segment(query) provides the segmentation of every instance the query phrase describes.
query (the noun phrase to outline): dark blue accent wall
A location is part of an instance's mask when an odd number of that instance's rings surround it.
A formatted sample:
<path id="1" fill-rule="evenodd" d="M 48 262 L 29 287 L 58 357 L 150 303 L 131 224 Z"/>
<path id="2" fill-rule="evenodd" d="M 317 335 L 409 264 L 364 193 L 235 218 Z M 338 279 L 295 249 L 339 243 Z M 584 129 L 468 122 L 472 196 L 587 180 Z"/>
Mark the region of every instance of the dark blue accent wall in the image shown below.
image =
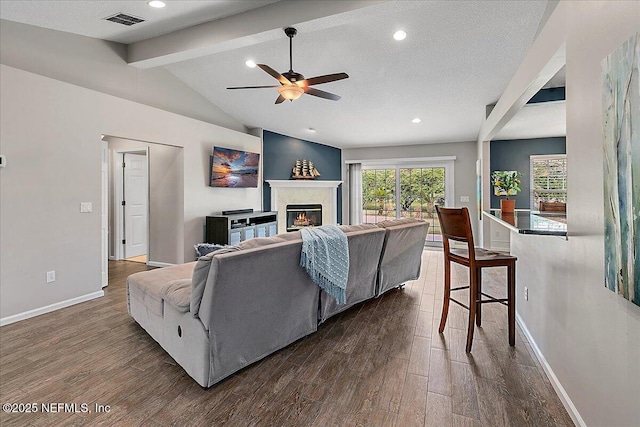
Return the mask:
<path id="1" fill-rule="evenodd" d="M 263 180 L 286 180 L 291 178 L 291 172 L 295 164 L 296 159 L 312 161 L 317 170 L 322 174 L 317 180 L 333 180 L 338 181 L 342 179 L 341 150 L 337 148 L 264 130 L 263 135 Z M 267 182 L 263 182 L 263 210 L 267 211 L 271 209 L 271 189 Z M 338 222 L 342 224 L 342 184 L 338 188 L 338 210 L 337 214 Z"/>
<path id="2" fill-rule="evenodd" d="M 528 104 L 540 103 L 544 102 L 557 101 L 562 101 L 566 100 L 565 87 L 559 87 L 553 88 L 542 89 L 531 98 L 527 103 Z"/>
<path id="3" fill-rule="evenodd" d="M 520 187 L 522 191 L 516 196 L 516 209 L 530 209 L 530 155 L 566 154 L 566 137 L 556 137 L 554 138 L 547 138 L 516 140 L 503 140 L 491 141 L 490 146 L 490 166 L 491 172 L 498 170 L 515 170 L 522 173 Z M 500 203 L 500 197 L 496 196 L 492 193 L 491 198 L 491 207 L 495 209 L 499 209 Z M 491 190 L 493 193 L 493 186 Z"/>

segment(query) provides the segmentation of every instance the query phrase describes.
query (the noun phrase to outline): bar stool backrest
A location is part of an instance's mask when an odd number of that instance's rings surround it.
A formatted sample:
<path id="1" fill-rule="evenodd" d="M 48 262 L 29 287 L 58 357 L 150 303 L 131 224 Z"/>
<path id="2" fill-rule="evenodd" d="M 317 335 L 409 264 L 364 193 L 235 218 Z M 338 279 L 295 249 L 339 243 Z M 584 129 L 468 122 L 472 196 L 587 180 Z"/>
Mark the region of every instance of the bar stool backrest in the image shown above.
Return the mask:
<path id="1" fill-rule="evenodd" d="M 450 253 L 450 240 L 466 242 L 468 247 L 470 261 L 475 260 L 474 242 L 473 237 L 469 213 L 467 207 L 459 208 L 447 208 L 436 206 L 437 213 L 443 238 L 444 248 L 446 254 Z"/>

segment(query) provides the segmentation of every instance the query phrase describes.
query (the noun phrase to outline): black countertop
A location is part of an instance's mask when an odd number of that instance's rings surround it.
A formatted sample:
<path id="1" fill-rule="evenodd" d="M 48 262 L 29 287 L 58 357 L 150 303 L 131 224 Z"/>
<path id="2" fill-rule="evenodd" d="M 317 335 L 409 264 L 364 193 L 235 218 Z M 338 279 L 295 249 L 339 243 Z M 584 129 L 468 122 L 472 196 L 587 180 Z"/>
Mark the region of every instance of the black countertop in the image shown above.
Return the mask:
<path id="1" fill-rule="evenodd" d="M 517 210 L 512 214 L 504 214 L 498 209 L 492 209 L 488 211 L 483 211 L 483 214 L 512 229 L 521 234 L 534 234 L 538 235 L 567 236 L 566 213 L 546 213 L 534 212 L 522 210 Z"/>

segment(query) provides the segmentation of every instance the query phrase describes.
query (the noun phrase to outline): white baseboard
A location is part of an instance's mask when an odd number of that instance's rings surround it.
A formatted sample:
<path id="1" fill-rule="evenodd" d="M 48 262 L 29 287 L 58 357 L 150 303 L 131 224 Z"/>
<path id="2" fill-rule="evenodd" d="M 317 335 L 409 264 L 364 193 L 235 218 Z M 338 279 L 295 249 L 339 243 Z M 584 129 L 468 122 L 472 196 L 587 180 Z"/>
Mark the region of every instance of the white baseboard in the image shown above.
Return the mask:
<path id="1" fill-rule="evenodd" d="M 100 297 L 104 296 L 104 291 L 99 291 L 93 293 L 84 295 L 64 301 L 53 304 L 10 316 L 0 318 L 0 326 L 4 326 L 13 323 L 57 310 Z"/>
<path id="2" fill-rule="evenodd" d="M 568 413 L 576 425 L 582 427 L 587 427 L 587 426 L 570 398 L 549 364 L 546 360 L 540 349 L 536 343 L 523 320 L 517 312 L 516 314 L 517 321 L 519 325 L 530 344 L 535 354 L 542 366 L 547 376 L 550 381 Z"/>
<path id="3" fill-rule="evenodd" d="M 114 256 L 110 256 L 109 255 L 108 260 L 113 261 L 117 261 L 118 259 Z"/>
<path id="4" fill-rule="evenodd" d="M 169 267 L 175 265 L 175 264 L 159 262 L 152 261 L 148 261 L 147 264 L 148 266 L 155 267 L 161 267 L 161 268 L 165 267 Z"/>

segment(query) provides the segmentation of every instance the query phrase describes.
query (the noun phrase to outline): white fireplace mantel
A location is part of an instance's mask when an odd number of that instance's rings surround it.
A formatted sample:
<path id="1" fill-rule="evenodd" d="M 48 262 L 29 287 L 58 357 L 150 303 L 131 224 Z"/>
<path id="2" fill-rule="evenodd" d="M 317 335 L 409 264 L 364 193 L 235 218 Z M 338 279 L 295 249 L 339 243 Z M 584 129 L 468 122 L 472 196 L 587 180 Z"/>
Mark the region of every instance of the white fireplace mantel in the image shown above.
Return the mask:
<path id="1" fill-rule="evenodd" d="M 273 188 L 337 188 L 343 181 L 315 180 L 265 180 Z"/>
<path id="2" fill-rule="evenodd" d="M 321 204 L 323 208 L 322 219 L 322 224 L 337 224 L 337 208 L 338 204 L 337 195 L 337 188 L 343 181 L 315 180 L 265 180 L 271 186 L 271 210 L 278 212 L 278 233 L 286 231 L 286 204 Z"/>

